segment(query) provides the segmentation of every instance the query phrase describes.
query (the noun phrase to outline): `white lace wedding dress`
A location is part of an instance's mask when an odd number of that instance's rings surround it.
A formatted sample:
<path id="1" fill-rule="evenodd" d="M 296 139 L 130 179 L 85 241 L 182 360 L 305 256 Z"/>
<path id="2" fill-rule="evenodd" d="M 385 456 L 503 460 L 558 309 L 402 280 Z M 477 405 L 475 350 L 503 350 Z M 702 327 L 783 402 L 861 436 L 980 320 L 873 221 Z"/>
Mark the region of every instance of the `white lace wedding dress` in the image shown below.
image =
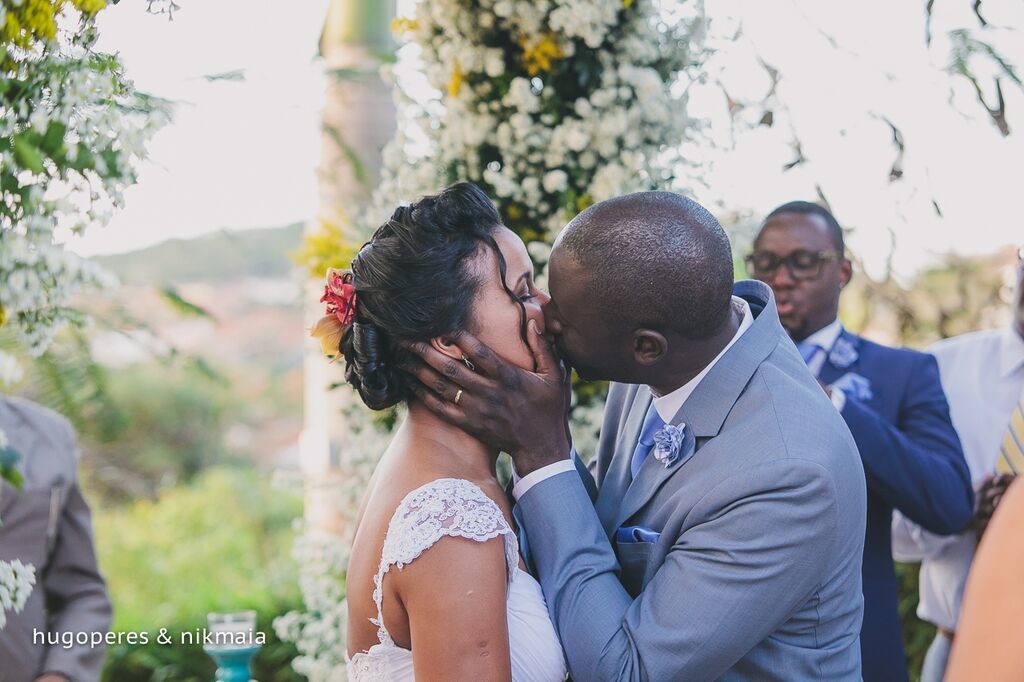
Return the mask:
<path id="1" fill-rule="evenodd" d="M 550 619 L 540 585 L 532 576 L 518 568 L 519 556 L 517 539 L 498 506 L 476 485 L 466 480 L 446 478 L 433 481 L 409 493 L 401 502 L 389 523 L 373 595 L 377 610 L 377 618 L 370 621 L 378 627 L 378 643 L 365 652 L 358 653 L 347 662 L 349 682 L 385 681 L 402 682 L 414 680 L 412 651 L 396 646 L 383 623 L 382 604 L 382 585 L 384 576 L 394 566 L 401 570 L 444 536 L 469 538 L 480 543 L 503 535 L 508 575 L 507 614 L 513 682 L 553 682 L 565 679 L 566 669 L 562 649 Z"/>

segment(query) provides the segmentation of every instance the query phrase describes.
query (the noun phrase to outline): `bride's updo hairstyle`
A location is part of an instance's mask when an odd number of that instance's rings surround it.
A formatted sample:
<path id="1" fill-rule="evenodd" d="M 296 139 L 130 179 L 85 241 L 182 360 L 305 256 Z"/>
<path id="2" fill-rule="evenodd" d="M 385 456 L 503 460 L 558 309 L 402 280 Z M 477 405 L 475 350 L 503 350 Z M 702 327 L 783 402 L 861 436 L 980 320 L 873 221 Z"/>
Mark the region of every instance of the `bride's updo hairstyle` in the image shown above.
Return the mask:
<path id="1" fill-rule="evenodd" d="M 403 341 L 428 341 L 464 329 L 471 331 L 472 303 L 487 275 L 476 256 L 486 246 L 497 255 L 503 287 L 513 300 L 522 305 L 505 284 L 506 264 L 492 234 L 503 222 L 487 195 L 472 183 L 460 182 L 410 205 L 399 207 L 362 248 L 352 263 L 352 280 L 356 295 L 355 316 L 351 326 L 342 338 L 340 348 L 346 363 L 345 380 L 357 390 L 365 405 L 378 411 L 407 400 L 412 394 L 409 383 L 416 380 L 397 366 L 409 353 L 398 344 Z"/>

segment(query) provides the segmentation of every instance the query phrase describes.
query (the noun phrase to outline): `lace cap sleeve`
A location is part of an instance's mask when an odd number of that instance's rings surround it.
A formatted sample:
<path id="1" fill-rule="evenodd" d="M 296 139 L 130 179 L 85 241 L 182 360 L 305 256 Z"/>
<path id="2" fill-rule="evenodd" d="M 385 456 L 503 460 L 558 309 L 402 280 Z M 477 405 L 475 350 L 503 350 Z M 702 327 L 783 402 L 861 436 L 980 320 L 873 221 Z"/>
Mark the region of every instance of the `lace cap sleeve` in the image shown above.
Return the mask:
<path id="1" fill-rule="evenodd" d="M 369 620 L 378 627 L 378 640 L 384 646 L 394 645 L 383 620 L 382 606 L 384 577 L 393 565 L 400 569 L 414 560 L 443 537 L 461 537 L 481 542 L 503 535 L 507 570 L 507 581 L 510 585 L 517 571 L 519 558 L 517 539 L 498 506 L 477 485 L 462 479 L 437 479 L 409 493 L 398 506 L 388 526 L 379 568 L 374 580 L 373 598 L 377 608 L 377 617 Z"/>
<path id="2" fill-rule="evenodd" d="M 400 504 L 390 522 L 383 549 L 381 567 L 395 565 L 400 569 L 412 561 L 443 537 L 462 537 L 482 543 L 503 534 L 510 581 L 518 564 L 518 548 L 515 536 L 497 505 L 476 485 L 463 479 L 438 479 L 411 492 Z"/>

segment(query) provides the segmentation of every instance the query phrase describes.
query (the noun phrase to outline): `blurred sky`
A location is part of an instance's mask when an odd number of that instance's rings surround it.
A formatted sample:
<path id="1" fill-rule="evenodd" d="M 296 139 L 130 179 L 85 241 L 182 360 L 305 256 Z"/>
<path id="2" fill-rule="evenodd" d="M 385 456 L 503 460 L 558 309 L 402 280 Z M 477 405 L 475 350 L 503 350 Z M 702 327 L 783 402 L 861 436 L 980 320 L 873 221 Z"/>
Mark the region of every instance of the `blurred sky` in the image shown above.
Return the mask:
<path id="1" fill-rule="evenodd" d="M 754 221 L 780 202 L 796 198 L 815 199 L 815 183 L 820 184 L 842 224 L 853 229 L 850 242 L 874 272 L 880 271 L 890 250 L 890 227 L 896 235 L 895 268 L 906 275 L 945 252 L 980 253 L 1024 239 L 1018 196 L 1024 150 L 1024 100 L 1020 88 L 1003 78 L 1012 134 L 1004 139 L 989 121 L 968 84 L 943 73 L 949 52 L 947 33 L 953 28 L 978 26 L 967 0 L 935 2 L 932 47 L 925 48 L 923 2 L 784 0 L 773 2 L 706 0 L 715 52 L 708 62 L 706 83 L 691 90 L 691 112 L 708 123 L 704 141 L 689 150 L 704 183 L 692 183 L 694 196 L 720 214 L 734 213 Z M 307 219 L 317 211 L 315 172 L 319 154 L 319 114 L 326 80 L 316 50 L 327 0 L 304 0 L 283 6 L 266 0 L 182 0 L 173 20 L 146 14 L 144 2 L 124 2 L 101 13 L 101 49 L 120 52 L 139 89 L 179 102 L 173 123 L 156 135 L 137 185 L 126 193 L 127 206 L 108 227 L 73 241 L 72 249 L 85 255 L 134 249 L 172 237 L 188 237 L 223 228 L 273 227 Z M 1001 26 L 1024 27 L 1024 5 L 1013 0 L 988 0 L 981 8 L 995 30 L 988 35 L 1014 64 L 1024 65 L 1024 39 Z M 778 92 L 787 109 L 775 108 L 775 126 L 733 130 L 720 86 L 735 100 L 752 104 L 740 116 L 756 122 L 763 110 L 755 105 L 770 84 L 758 57 L 783 73 Z M 890 184 L 888 177 L 895 153 L 885 115 L 902 131 L 906 145 L 903 180 Z M 781 167 L 796 156 L 789 144 L 795 132 L 807 161 L 784 173 Z M 206 80 L 204 75 L 243 71 L 242 81 Z M 992 91 L 990 71 L 979 65 L 983 86 Z M 945 218 L 937 217 L 931 199 L 938 201 Z"/>
<path id="2" fill-rule="evenodd" d="M 315 212 L 317 199 L 315 170 L 320 150 L 319 118 L 324 96 L 325 79 L 317 51 L 327 0 L 303 0 L 282 5 L 264 0 L 177 0 L 181 8 L 170 22 L 166 16 L 148 14 L 142 0 L 126 0 L 101 12 L 99 50 L 119 52 L 138 89 L 177 102 L 173 122 L 154 136 L 149 161 L 142 166 L 138 184 L 126 191 L 126 206 L 106 228 L 90 232 L 72 244 L 73 250 L 86 255 L 135 249 L 173 237 L 190 237 L 221 228 L 275 227 L 307 219 Z M 208 80 L 203 77 L 241 70 L 245 80 Z"/>

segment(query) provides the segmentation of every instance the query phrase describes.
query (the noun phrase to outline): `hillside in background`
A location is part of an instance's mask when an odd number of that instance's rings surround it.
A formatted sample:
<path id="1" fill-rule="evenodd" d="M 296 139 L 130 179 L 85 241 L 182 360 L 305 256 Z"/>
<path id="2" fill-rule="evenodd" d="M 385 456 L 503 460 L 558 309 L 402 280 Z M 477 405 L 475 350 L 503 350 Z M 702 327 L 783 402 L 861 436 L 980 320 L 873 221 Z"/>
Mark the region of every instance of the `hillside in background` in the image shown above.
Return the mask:
<path id="1" fill-rule="evenodd" d="M 137 251 L 94 258 L 121 279 L 121 287 L 82 302 L 94 322 L 86 331 L 88 354 L 102 372 L 94 390 L 106 396 L 106 419 L 92 429 L 89 408 L 83 411 L 81 424 L 85 469 L 93 491 L 110 500 L 150 498 L 165 485 L 186 482 L 203 469 L 229 461 L 249 461 L 264 470 L 294 466 L 302 423 L 303 347 L 309 341 L 303 318 L 304 276 L 289 257 L 301 244 L 302 224 L 277 228 L 224 231 L 190 239 L 174 239 Z"/>
<path id="2" fill-rule="evenodd" d="M 125 285 L 156 285 L 197 281 L 223 281 L 247 277 L 287 277 L 295 267 L 288 256 L 300 245 L 303 224 L 297 223 L 283 227 L 220 232 L 192 239 L 173 239 L 138 251 L 97 257 L 96 261 L 116 274 Z"/>

